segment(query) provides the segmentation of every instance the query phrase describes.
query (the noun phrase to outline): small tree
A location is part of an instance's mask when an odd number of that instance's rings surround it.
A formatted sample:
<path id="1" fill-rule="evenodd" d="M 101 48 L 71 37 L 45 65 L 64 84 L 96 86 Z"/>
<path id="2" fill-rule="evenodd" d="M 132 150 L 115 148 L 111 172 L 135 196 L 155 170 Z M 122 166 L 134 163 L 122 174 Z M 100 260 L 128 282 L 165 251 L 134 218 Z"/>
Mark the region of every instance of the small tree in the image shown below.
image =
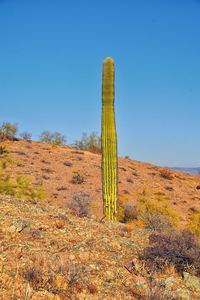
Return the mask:
<path id="1" fill-rule="evenodd" d="M 4 122 L 0 128 L 0 141 L 7 140 L 15 140 L 16 138 L 16 134 L 18 129 L 16 124 L 13 124 L 8 122 Z"/>
<path id="2" fill-rule="evenodd" d="M 94 153 L 101 153 L 101 137 L 98 136 L 97 133 L 94 132 L 89 135 L 89 136 L 85 133 L 82 134 L 82 136 L 81 140 L 76 140 L 73 145 L 76 148 L 80 150 L 89 151 L 93 152 Z"/>
<path id="3" fill-rule="evenodd" d="M 40 141 L 48 143 L 51 143 L 56 145 L 60 145 L 65 144 L 66 140 L 65 136 L 61 134 L 58 132 L 56 132 L 52 133 L 48 131 L 45 131 L 41 133 L 40 138 L 39 136 Z"/>

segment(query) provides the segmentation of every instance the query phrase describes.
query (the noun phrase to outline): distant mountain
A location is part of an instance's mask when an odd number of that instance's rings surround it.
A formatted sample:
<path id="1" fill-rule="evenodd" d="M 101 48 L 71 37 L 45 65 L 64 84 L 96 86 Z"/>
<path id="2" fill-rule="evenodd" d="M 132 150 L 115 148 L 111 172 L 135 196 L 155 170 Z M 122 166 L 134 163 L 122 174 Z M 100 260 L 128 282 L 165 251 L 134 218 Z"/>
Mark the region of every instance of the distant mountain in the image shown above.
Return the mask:
<path id="1" fill-rule="evenodd" d="M 187 168 L 183 167 L 172 167 L 174 168 L 170 168 L 172 169 L 186 173 L 189 173 L 193 175 L 200 175 L 200 167 Z"/>

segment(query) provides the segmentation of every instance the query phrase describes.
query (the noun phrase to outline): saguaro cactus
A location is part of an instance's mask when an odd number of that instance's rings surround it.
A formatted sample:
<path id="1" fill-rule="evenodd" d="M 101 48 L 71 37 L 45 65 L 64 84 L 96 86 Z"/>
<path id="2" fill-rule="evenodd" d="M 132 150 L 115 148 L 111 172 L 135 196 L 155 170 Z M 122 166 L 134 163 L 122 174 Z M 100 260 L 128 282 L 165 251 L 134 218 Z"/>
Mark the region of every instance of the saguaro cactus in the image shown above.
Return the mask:
<path id="1" fill-rule="evenodd" d="M 104 214 L 107 220 L 116 220 L 118 212 L 118 191 L 117 184 L 118 180 L 117 163 L 117 139 L 115 122 L 114 101 L 114 62 L 112 58 L 109 57 L 104 60 L 103 66 L 102 101 L 102 131 L 101 135 L 102 155 L 102 180 L 103 196 Z"/>

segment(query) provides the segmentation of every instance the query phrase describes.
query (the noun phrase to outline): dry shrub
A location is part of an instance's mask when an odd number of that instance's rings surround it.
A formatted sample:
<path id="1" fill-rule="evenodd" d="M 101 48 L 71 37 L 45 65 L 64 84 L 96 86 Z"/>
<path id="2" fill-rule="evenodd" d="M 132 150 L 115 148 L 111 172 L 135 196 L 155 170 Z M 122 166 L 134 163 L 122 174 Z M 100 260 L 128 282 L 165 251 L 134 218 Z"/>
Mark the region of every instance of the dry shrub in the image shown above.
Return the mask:
<path id="1" fill-rule="evenodd" d="M 129 200 L 128 196 L 124 195 L 119 195 L 119 211 L 117 220 L 120 222 L 124 222 L 124 211 L 127 204 Z"/>
<path id="2" fill-rule="evenodd" d="M 78 192 L 74 192 L 72 195 L 72 200 L 69 202 L 68 207 L 74 215 L 76 215 L 80 217 L 85 217 L 89 216 L 91 207 L 91 199 L 88 194 L 82 191 Z"/>
<path id="3" fill-rule="evenodd" d="M 160 176 L 165 179 L 170 180 L 172 180 L 174 177 L 171 171 L 167 169 L 161 169 L 160 172 Z"/>
<path id="4" fill-rule="evenodd" d="M 47 265 L 47 261 L 46 261 L 44 256 L 39 256 L 35 254 L 34 254 L 30 257 L 30 261 L 29 264 L 25 265 L 20 273 L 25 280 L 29 282 L 33 289 L 37 291 L 38 290 L 43 289 L 45 288 L 48 281 L 48 276 L 49 274 Z M 48 272 L 45 273 L 44 269 L 45 270 Z"/>
<path id="5" fill-rule="evenodd" d="M 124 210 L 124 220 L 123 220 L 125 223 L 130 222 L 134 220 L 137 220 L 138 218 L 138 210 L 136 206 L 132 204 L 126 204 Z"/>
<path id="6" fill-rule="evenodd" d="M 79 173 L 78 172 L 74 172 L 71 180 L 71 183 L 76 184 L 81 184 L 85 182 L 85 180 L 83 176 Z"/>
<path id="7" fill-rule="evenodd" d="M 28 132 L 24 131 L 26 132 L 22 132 L 20 135 L 21 138 L 26 141 L 31 141 L 32 137 L 32 133 Z"/>
<path id="8" fill-rule="evenodd" d="M 154 285 L 156 286 L 150 286 L 145 293 L 145 296 L 140 299 L 142 300 L 181 300 L 180 298 L 170 291 L 166 289 L 163 287 L 158 286 Z"/>
<path id="9" fill-rule="evenodd" d="M 65 161 L 63 164 L 68 167 L 71 167 L 72 166 L 72 162 L 70 161 Z"/>
<path id="10" fill-rule="evenodd" d="M 147 266 L 152 270 L 157 271 L 163 271 L 167 265 L 174 265 L 177 272 L 181 273 L 184 271 L 189 271 L 193 270 L 194 274 L 200 276 L 200 244 L 198 239 L 196 235 L 188 231 L 177 232 L 173 231 L 169 231 L 162 233 L 155 233 L 151 234 L 149 238 L 150 246 L 145 248 L 141 258 L 146 261 Z"/>

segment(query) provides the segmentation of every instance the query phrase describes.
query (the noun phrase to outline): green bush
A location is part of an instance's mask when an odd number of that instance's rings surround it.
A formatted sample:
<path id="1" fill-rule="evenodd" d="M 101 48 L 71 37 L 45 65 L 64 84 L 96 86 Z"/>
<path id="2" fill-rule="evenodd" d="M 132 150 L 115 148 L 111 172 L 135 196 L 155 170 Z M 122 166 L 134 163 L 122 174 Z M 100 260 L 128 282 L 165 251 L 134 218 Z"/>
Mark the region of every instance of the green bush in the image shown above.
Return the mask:
<path id="1" fill-rule="evenodd" d="M 34 187 L 28 179 L 20 176 L 16 178 L 16 180 L 10 179 L 12 178 L 8 175 L 3 174 L 5 175 L 0 174 L 0 193 L 17 197 L 17 198 L 22 199 L 22 198 L 30 200 L 34 199 L 35 200 L 42 200 L 44 197 L 44 192 L 41 188 L 35 187 Z"/>
<path id="2" fill-rule="evenodd" d="M 39 138 L 40 141 L 42 142 L 51 143 L 55 145 L 62 145 L 66 143 L 66 137 L 58 132 L 56 132 L 52 133 L 48 131 L 43 131 L 45 132 L 42 132 Z"/>
<path id="3" fill-rule="evenodd" d="M 73 145 L 76 149 L 93 152 L 94 153 L 101 153 L 101 137 L 99 137 L 96 133 L 92 133 L 88 136 L 85 132 L 84 134 L 83 132 L 81 140 L 76 140 Z"/>

